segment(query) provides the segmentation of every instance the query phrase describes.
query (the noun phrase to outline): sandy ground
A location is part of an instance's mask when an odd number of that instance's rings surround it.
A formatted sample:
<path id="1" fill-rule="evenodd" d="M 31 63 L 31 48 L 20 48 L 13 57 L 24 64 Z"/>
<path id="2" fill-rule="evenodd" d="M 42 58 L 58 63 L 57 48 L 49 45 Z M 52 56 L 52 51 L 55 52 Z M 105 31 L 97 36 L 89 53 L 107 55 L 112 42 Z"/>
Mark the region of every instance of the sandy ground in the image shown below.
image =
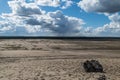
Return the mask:
<path id="1" fill-rule="evenodd" d="M 74 40 L 43 40 L 45 39 L 39 40 L 40 39 L 32 40 L 24 40 L 20 39 L 22 40 L 0 40 L 0 80 L 98 80 L 97 78 L 102 75 L 105 75 L 107 78 L 107 80 L 120 80 L 120 40 L 112 41 L 92 41 Z M 84 70 L 83 66 L 83 62 L 87 60 L 91 60 L 93 59 L 97 60 L 103 65 L 104 71 L 104 73 L 86 73 Z"/>

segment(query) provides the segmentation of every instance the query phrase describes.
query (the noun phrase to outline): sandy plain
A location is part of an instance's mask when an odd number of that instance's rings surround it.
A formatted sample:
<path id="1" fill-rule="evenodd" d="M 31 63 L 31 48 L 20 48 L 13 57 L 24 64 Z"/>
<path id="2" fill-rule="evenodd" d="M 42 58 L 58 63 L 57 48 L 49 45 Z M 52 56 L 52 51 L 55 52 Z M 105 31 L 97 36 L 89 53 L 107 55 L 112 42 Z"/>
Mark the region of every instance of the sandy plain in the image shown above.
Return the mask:
<path id="1" fill-rule="evenodd" d="M 82 40 L 78 39 L 74 40 L 65 40 L 43 39 L 1 39 L 0 42 L 0 80 L 98 80 L 99 76 L 104 75 L 105 75 L 107 79 L 105 80 L 120 80 L 120 40 L 105 40 L 101 41 L 93 40 Z M 104 69 L 104 73 L 86 73 L 83 67 L 83 62 L 87 60 L 91 60 L 93 59 L 98 60 L 102 65 Z"/>

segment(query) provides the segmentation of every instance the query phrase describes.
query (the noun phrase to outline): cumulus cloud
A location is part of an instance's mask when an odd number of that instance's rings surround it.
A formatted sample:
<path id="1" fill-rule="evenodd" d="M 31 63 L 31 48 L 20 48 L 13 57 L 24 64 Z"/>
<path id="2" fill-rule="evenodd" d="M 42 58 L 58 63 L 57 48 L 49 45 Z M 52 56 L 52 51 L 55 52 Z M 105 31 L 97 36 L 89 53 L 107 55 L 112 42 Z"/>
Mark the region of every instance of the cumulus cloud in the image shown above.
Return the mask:
<path id="1" fill-rule="evenodd" d="M 12 0 L 13 2 L 10 1 L 10 3 L 12 3 L 13 4 L 17 2 L 19 2 L 19 3 L 21 5 L 20 3 L 22 3 L 22 5 L 25 5 L 23 3 L 29 3 L 29 5 L 26 6 L 33 6 L 35 7 L 39 5 L 39 6 L 49 6 L 49 7 L 64 7 L 66 8 L 72 5 L 73 2 L 72 0 Z M 34 6 L 33 4 L 35 4 Z M 30 5 L 31 4 L 31 5 Z M 12 6 L 13 6 L 13 5 Z"/>
<path id="2" fill-rule="evenodd" d="M 81 32 L 82 28 L 83 24 L 84 26 L 84 21 L 81 19 L 75 17 L 71 17 L 64 15 L 61 11 L 49 12 L 44 13 L 44 11 L 40 9 L 40 7 L 39 6 L 34 4 L 35 3 L 27 3 L 23 0 L 19 1 L 21 0 L 12 0 L 14 1 L 9 1 L 8 3 L 12 11 L 12 13 L 10 13 L 2 14 L 1 17 L 3 20 L 4 21 L 0 21 L 1 25 L 0 23 L 0 29 L 1 27 L 0 31 L 2 32 L 5 31 L 21 33 L 39 33 L 36 35 L 42 35 L 40 34 L 41 32 L 48 33 L 55 35 L 60 35 L 65 36 L 76 35 Z M 20 32 L 21 31 L 23 32 Z"/>
<path id="3" fill-rule="evenodd" d="M 4 22 L 0 21 L 0 33 L 5 32 L 11 30 L 12 30 L 12 28 L 8 22 Z"/>
<path id="4" fill-rule="evenodd" d="M 71 0 L 35 0 L 35 3 L 40 6 L 47 6 L 56 7 L 60 7 L 62 9 L 66 9 L 72 5 L 73 3 L 73 1 Z"/>
<path id="5" fill-rule="evenodd" d="M 72 5 L 73 3 L 73 1 L 69 0 L 62 0 L 62 2 L 66 5 L 61 6 L 62 9 L 66 9 Z"/>
<path id="6" fill-rule="evenodd" d="M 53 30 L 53 32 L 60 34 L 64 34 L 62 35 L 67 34 L 68 35 L 73 34 L 74 35 L 78 33 L 82 30 L 82 26 L 84 23 L 82 19 L 79 19 L 74 17 L 64 16 L 62 12 L 61 11 L 57 11 L 55 12 L 49 12 L 48 14 L 52 19 L 52 21 L 53 19 L 52 24 L 55 26 L 51 27 L 51 30 Z"/>
<path id="7" fill-rule="evenodd" d="M 120 10 L 120 0 L 81 0 L 78 4 L 79 7 L 87 12 L 94 12 L 107 13 L 112 13 L 119 12 Z"/>
<path id="8" fill-rule="evenodd" d="M 108 15 L 108 18 L 113 22 L 118 22 L 119 24 L 120 20 L 120 16 L 119 13 L 114 13 L 116 14 Z"/>
<path id="9" fill-rule="evenodd" d="M 60 0 L 35 0 L 35 3 L 41 6 L 47 6 L 56 7 L 60 6 Z"/>
<path id="10" fill-rule="evenodd" d="M 49 31 L 55 34 L 56 35 L 63 35 L 61 36 L 67 35 L 71 35 L 69 34 L 73 35 L 77 34 L 81 31 L 79 30 L 82 30 L 82 25 L 83 27 L 84 21 L 81 19 L 80 19 L 73 17 L 65 16 L 61 11 L 58 11 L 54 12 L 48 12 L 48 13 L 44 15 L 44 14 L 40 16 L 36 15 L 35 17 L 34 15 L 34 19 L 32 16 L 32 19 L 30 18 L 26 20 L 25 21 L 27 25 L 32 26 L 38 26 L 43 30 Z M 40 29 L 35 29 L 38 30 Z"/>
<path id="11" fill-rule="evenodd" d="M 106 24 L 102 27 L 99 27 L 95 29 L 95 32 L 101 35 L 112 36 L 119 36 L 120 34 L 120 15 L 118 13 L 114 13 L 116 14 L 108 15 L 108 18 L 112 21 L 110 23 Z"/>
<path id="12" fill-rule="evenodd" d="M 12 13 L 15 15 L 24 16 L 28 16 L 34 14 L 41 14 L 41 10 L 40 9 L 36 4 L 32 3 L 27 4 L 23 1 L 9 1 L 8 3 L 10 8 L 12 9 Z"/>
<path id="13" fill-rule="evenodd" d="M 95 33 L 97 37 L 98 36 L 119 36 L 120 34 L 120 14 L 118 13 L 120 10 L 120 0 L 116 0 L 112 1 L 108 0 L 81 0 L 78 4 L 78 6 L 82 9 L 87 12 L 91 12 L 104 13 L 105 15 L 106 16 L 107 16 L 110 21 L 111 22 L 100 27 L 98 27 L 95 29 L 96 28 L 91 28 L 87 27 L 85 30 L 86 33 L 89 33 L 95 36 L 93 33 Z M 111 13 L 113 14 L 110 14 Z"/>
<path id="14" fill-rule="evenodd" d="M 119 13 L 111 14 L 107 15 L 110 21 L 110 23 L 104 25 L 95 29 L 96 28 L 90 27 L 83 27 L 85 23 L 82 19 L 74 17 L 67 16 L 62 13 L 62 11 L 58 11 L 60 10 L 53 12 L 46 12 L 39 7 L 39 5 L 35 5 L 37 4 L 35 2 L 31 3 L 26 3 L 26 1 L 24 0 L 11 0 L 13 1 L 9 1 L 8 3 L 12 11 L 12 13 L 4 13 L 1 15 L 0 16 L 0 33 L 3 33 L 7 35 L 6 33 L 13 35 L 45 35 L 43 36 L 48 35 L 67 36 L 99 36 L 97 35 L 104 36 L 102 35 L 109 36 L 119 36 L 120 34 L 120 15 Z M 72 4 L 71 0 L 61 0 L 62 2 L 71 1 L 65 4 L 63 8 L 65 8 L 71 5 Z M 53 0 L 51 1 L 55 1 L 57 0 Z M 92 2 L 92 3 L 96 4 L 93 2 Z M 38 0 L 40 1 L 42 0 Z M 85 1 L 87 0 L 83 0 Z M 95 1 L 97 0 L 93 0 Z M 48 5 L 47 3 L 46 5 Z M 92 5 L 91 3 L 90 5 Z M 97 3 L 96 5 L 98 5 Z M 94 9 L 93 11 L 95 11 Z"/>

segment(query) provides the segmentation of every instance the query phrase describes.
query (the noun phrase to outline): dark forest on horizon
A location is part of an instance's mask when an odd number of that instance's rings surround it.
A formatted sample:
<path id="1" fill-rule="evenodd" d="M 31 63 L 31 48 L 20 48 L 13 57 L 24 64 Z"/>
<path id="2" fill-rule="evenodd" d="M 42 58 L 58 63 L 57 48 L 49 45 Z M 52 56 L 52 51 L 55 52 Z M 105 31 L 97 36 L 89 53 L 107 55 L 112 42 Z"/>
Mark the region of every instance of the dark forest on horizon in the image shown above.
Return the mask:
<path id="1" fill-rule="evenodd" d="M 89 40 L 120 40 L 120 37 L 66 37 L 52 36 L 0 36 L 0 39 L 73 39 L 71 40 L 76 39 Z"/>

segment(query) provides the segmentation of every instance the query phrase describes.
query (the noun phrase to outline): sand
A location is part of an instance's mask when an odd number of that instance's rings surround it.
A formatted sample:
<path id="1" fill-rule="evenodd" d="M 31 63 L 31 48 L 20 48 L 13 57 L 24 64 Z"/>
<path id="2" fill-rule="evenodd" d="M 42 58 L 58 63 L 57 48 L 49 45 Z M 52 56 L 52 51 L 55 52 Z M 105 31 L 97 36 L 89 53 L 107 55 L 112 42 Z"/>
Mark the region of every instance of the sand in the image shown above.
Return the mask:
<path id="1" fill-rule="evenodd" d="M 39 39 L 33 40 L 29 39 L 23 40 L 24 39 L 13 40 L 15 39 L 8 40 L 2 39 L 4 40 L 0 40 L 0 80 L 98 80 L 99 76 L 104 75 L 106 76 L 107 80 L 120 80 L 120 40 L 112 41 L 111 40 L 105 41 L 94 41 L 85 40 L 87 41 L 79 40 L 53 40 Z M 102 73 L 86 73 L 83 67 L 83 62 L 87 60 L 91 60 L 93 59 L 98 60 L 102 65 L 104 69 L 104 72 Z"/>

